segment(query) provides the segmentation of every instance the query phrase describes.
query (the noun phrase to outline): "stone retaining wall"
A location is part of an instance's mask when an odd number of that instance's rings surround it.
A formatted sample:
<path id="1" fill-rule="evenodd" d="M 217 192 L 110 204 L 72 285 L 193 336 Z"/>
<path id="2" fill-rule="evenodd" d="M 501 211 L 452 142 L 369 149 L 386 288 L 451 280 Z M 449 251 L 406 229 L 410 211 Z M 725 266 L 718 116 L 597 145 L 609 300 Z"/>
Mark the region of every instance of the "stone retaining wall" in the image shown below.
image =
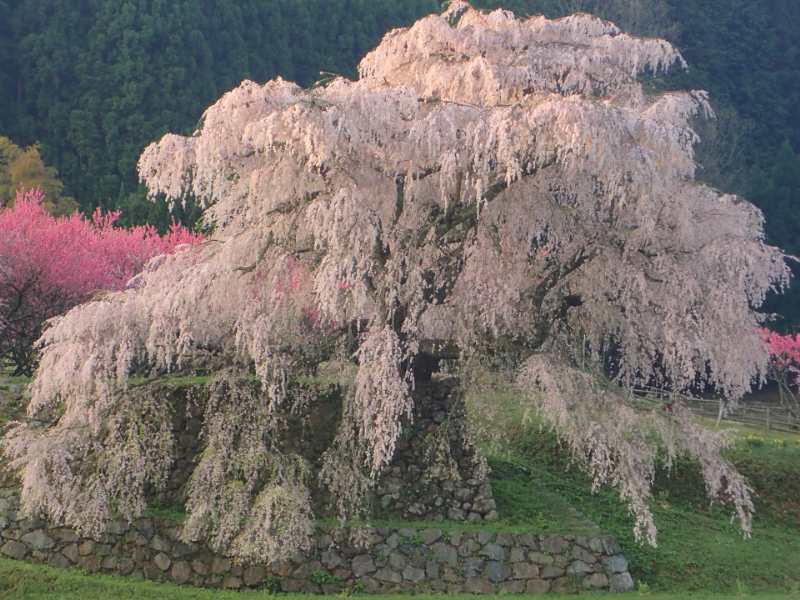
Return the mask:
<path id="1" fill-rule="evenodd" d="M 498 516 L 489 481 L 480 474 L 482 460 L 469 433 L 467 420 L 460 394 L 458 378 L 453 377 L 438 377 L 418 383 L 414 392 L 414 420 L 406 426 L 398 439 L 394 459 L 377 485 L 373 510 L 373 518 L 427 520 L 496 520 Z M 163 393 L 168 397 L 173 413 L 172 433 L 177 443 L 175 461 L 167 483 L 166 502 L 178 504 L 186 501 L 185 486 L 198 462 L 203 449 L 201 433 L 202 417 L 205 410 L 205 394 L 202 388 L 163 386 Z M 278 445 L 282 452 L 301 456 L 309 462 L 313 473 L 318 473 L 322 466 L 322 456 L 331 444 L 338 428 L 342 402 L 338 388 L 326 388 L 303 414 L 287 414 L 287 431 Z M 336 503 L 327 489 L 320 485 L 316 477 L 311 478 L 312 507 L 317 518 L 338 518 L 334 510 Z M 440 465 L 433 464 L 429 450 L 433 445 L 442 442 L 447 446 L 448 468 L 443 470 Z"/>
<path id="2" fill-rule="evenodd" d="M 414 422 L 404 428 L 398 439 L 395 453 L 391 465 L 378 482 L 374 514 L 376 518 L 437 521 L 447 519 L 453 521 L 493 521 L 499 518 L 489 480 L 480 473 L 483 460 L 471 437 L 458 379 L 453 376 L 417 382 L 414 394 Z M 433 457 L 432 446 L 445 441 L 448 465 L 437 464 Z"/>
<path id="3" fill-rule="evenodd" d="M 369 528 L 363 547 L 352 546 L 347 532 L 320 526 L 315 541 L 316 551 L 309 556 L 298 556 L 271 564 L 239 564 L 230 558 L 209 552 L 202 544 L 179 542 L 179 524 L 169 520 L 142 518 L 130 525 L 121 521 L 108 522 L 107 532 L 97 539 L 84 538 L 70 528 L 50 527 L 39 519 L 21 520 L 18 511 L 19 498 L 16 492 L 0 492 L 0 556 L 63 567 L 199 586 L 234 588 L 266 588 L 282 592 L 338 593 L 344 590 L 367 593 L 430 592 L 462 593 L 520 593 L 567 592 L 584 590 L 622 592 L 635 588 L 618 544 L 611 536 L 594 538 L 526 533 L 424 529 Z"/>

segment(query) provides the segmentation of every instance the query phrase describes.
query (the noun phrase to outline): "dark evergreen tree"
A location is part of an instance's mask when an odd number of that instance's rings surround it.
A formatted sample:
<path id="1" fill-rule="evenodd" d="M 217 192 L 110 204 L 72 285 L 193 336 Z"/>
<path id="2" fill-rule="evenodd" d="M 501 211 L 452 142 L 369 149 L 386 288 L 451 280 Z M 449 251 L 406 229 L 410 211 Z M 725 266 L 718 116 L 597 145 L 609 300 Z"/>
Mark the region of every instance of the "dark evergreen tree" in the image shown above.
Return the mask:
<path id="1" fill-rule="evenodd" d="M 777 154 L 771 168 L 757 173 L 755 177 L 757 191 L 751 197 L 763 209 L 766 219 L 766 232 L 770 242 L 780 242 L 785 251 L 800 257 L 800 209 L 800 155 L 795 153 L 789 141 L 785 140 Z"/>
<path id="2" fill-rule="evenodd" d="M 11 12 L 8 3 L 4 0 L 0 0 L 0 107 L 4 107 L 9 105 L 13 96 L 12 73 L 12 63 L 11 59 L 14 47 L 14 42 L 13 31 L 10 20 Z M 7 130 L 6 115 L 0 110 L 0 135 Z"/>

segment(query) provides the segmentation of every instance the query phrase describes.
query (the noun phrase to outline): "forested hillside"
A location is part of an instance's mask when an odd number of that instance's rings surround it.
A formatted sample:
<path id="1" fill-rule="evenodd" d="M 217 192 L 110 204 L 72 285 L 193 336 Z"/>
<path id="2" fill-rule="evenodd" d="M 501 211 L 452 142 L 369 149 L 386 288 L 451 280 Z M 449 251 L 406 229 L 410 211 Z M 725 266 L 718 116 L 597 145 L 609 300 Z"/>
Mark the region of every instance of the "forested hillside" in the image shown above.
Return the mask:
<path id="1" fill-rule="evenodd" d="M 313 84 L 324 70 L 354 78 L 357 61 L 391 28 L 410 24 L 421 16 L 441 9 L 438 0 L 174 0 L 0 0 L 0 134 L 25 147 L 40 141 L 45 164 L 58 168 L 66 196 L 74 197 L 86 210 L 96 206 L 123 208 L 128 221 L 168 221 L 166 209 L 147 203 L 135 176 L 135 161 L 145 146 L 168 131 L 191 133 L 206 106 L 246 77 L 261 83 L 278 75 L 306 86 Z M 581 10 L 610 19 L 632 34 L 665 37 L 681 49 L 691 68 L 687 73 L 652 85 L 709 89 L 719 121 L 697 125 L 705 141 L 699 150 L 700 179 L 748 197 L 765 211 L 769 240 L 798 255 L 800 249 L 800 129 L 800 2 L 785 0 L 475 0 L 476 7 L 513 9 L 519 15 L 543 13 L 553 17 Z M 784 301 L 779 310 L 795 313 Z"/>
<path id="2" fill-rule="evenodd" d="M 206 106 L 247 77 L 262 83 L 279 75 L 307 86 L 319 79 L 321 69 L 354 78 L 357 61 L 391 28 L 407 24 L 438 9 L 435 0 L 404 0 L 396 2 L 373 2 L 366 0 L 53 0 L 0 0 L 0 43 L 9 47 L 0 47 L 0 133 L 25 146 L 41 141 L 46 162 L 57 167 L 69 193 L 86 208 L 98 205 L 137 209 L 126 205 L 140 198 L 134 167 L 142 148 L 168 131 L 191 132 Z"/>

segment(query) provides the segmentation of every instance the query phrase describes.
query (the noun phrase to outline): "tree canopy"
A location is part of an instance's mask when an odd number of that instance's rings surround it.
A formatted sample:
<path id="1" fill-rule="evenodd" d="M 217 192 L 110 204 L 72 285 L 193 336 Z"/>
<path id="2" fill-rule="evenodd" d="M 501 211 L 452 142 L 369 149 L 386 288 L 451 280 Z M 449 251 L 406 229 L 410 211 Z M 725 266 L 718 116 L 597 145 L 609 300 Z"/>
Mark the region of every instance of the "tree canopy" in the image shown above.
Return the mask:
<path id="1" fill-rule="evenodd" d="M 748 197 L 765 213 L 767 241 L 797 255 L 795 231 L 800 227 L 800 213 L 796 198 L 797 185 L 786 185 L 797 171 L 790 166 L 800 152 L 800 112 L 796 109 L 800 95 L 800 4 L 794 2 L 759 0 L 720 1 L 716 0 L 482 0 L 475 5 L 510 8 L 521 14 L 546 14 L 549 18 L 561 17 L 576 11 L 584 11 L 613 21 L 625 31 L 634 35 L 664 37 L 677 46 L 692 68 L 657 82 L 659 87 L 708 89 L 717 119 L 696 126 L 702 142 L 697 150 L 698 178 L 714 186 Z M 800 289 L 795 283 L 787 295 L 772 297 L 764 308 L 767 313 L 777 312 L 778 320 L 770 326 L 795 331 L 800 323 Z"/>
<path id="2" fill-rule="evenodd" d="M 375 481 L 391 460 L 403 421 L 412 416 L 414 366 L 422 357 L 459 356 L 461 362 L 499 348 L 516 355 L 521 402 L 557 430 L 598 481 L 612 483 L 637 516 L 636 534 L 654 544 L 657 531 L 647 504 L 657 457 L 686 454 L 698 460 L 710 494 L 732 504 L 747 534 L 752 510 L 746 483 L 719 454 L 725 438 L 694 423 L 679 403 L 673 412 L 642 410 L 631 391 L 640 385 L 659 385 L 678 391 L 709 385 L 735 402 L 770 362 L 754 308 L 788 279 L 782 253 L 763 242 L 761 214 L 753 205 L 694 182 L 692 114 L 709 110 L 704 92 L 645 93 L 638 74 L 683 66 L 682 56 L 667 41 L 629 37 L 607 22 L 582 14 L 555 21 L 540 17 L 521 21 L 505 10 L 484 14 L 457 0 L 445 12 L 392 32 L 360 64 L 358 81 L 339 78 L 309 90 L 279 78 L 263 86 L 247 80 L 206 111 L 200 128 L 190 137 L 168 134 L 141 155 L 138 171 L 152 191 L 177 200 L 190 193 L 205 203 L 205 218 L 217 226 L 214 238 L 192 250 L 164 258 L 122 291 L 72 310 L 45 332 L 41 367 L 32 388 L 31 415 L 63 402 L 63 415 L 44 431 L 22 425 L 10 432 L 4 442 L 23 478 L 23 510 L 38 511 L 86 530 L 98 527 L 113 509 L 130 520 L 142 512 L 146 486 L 163 482 L 173 446 L 168 401 L 159 395 L 128 397 L 125 381 L 134 374 L 153 375 L 214 362 L 225 365 L 213 380 L 203 433 L 207 448 L 188 485 L 186 537 L 207 536 L 217 548 L 249 559 L 270 560 L 307 547 L 312 515 L 304 480 L 310 465 L 279 450 L 281 408 L 314 400 L 295 393 L 297 378 L 333 356 L 324 350 L 347 340 L 358 370 L 347 388 L 339 432 L 317 475 L 337 497 L 342 518 L 361 516 Z M 240 383 L 250 373 L 261 381 L 258 394 Z"/>
<path id="3" fill-rule="evenodd" d="M 61 194 L 64 185 L 58 178 L 56 169 L 45 165 L 40 155 L 38 145 L 22 149 L 7 138 L 0 136 L 0 206 L 9 207 L 14 205 L 18 192 L 38 188 L 45 194 L 46 201 L 45 208 L 48 212 L 57 216 L 63 216 L 71 214 L 77 210 L 78 206 L 74 199 Z"/>

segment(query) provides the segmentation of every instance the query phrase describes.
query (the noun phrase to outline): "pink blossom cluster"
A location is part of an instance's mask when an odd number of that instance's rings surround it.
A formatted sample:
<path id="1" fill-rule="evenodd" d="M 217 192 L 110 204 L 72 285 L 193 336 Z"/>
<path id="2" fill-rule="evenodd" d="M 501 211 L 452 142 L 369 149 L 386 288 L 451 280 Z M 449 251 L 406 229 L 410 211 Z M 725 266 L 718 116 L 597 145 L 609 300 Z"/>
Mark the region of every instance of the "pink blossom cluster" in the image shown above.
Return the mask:
<path id="1" fill-rule="evenodd" d="M 98 208 L 90 221 L 77 212 L 68 217 L 54 218 L 43 208 L 44 194 L 37 188 L 19 192 L 13 209 L 0 210 L 0 354 L 15 363 L 18 371 L 29 373 L 31 357 L 30 346 L 39 336 L 44 322 L 89 299 L 99 292 L 120 290 L 154 256 L 173 252 L 180 246 L 197 244 L 203 238 L 175 223 L 168 234 L 160 236 L 154 227 L 147 225 L 127 230 L 113 227 L 121 212 L 102 213 Z"/>
<path id="2" fill-rule="evenodd" d="M 800 334 L 790 335 L 782 335 L 765 328 L 761 330 L 762 337 L 769 346 L 770 359 L 768 377 L 778 382 L 782 400 L 787 396 L 794 398 L 791 387 L 800 388 Z"/>
<path id="3" fill-rule="evenodd" d="M 770 368 L 777 374 L 783 373 L 788 370 L 796 373 L 800 373 L 798 369 L 800 366 L 800 335 L 783 335 L 763 328 L 761 331 L 764 341 L 768 343 L 770 356 Z"/>

